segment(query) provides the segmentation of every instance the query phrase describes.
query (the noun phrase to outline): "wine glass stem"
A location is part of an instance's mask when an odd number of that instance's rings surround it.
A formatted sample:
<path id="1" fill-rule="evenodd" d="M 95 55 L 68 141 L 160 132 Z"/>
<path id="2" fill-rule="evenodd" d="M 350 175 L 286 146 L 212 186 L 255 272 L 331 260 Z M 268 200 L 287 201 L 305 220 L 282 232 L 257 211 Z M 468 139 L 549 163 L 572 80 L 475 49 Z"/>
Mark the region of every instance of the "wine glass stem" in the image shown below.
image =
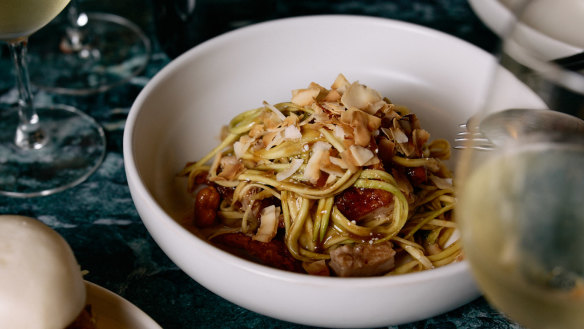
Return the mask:
<path id="1" fill-rule="evenodd" d="M 40 149 L 47 143 L 48 139 L 40 124 L 38 116 L 33 104 L 33 98 L 26 60 L 28 38 L 24 37 L 8 42 L 11 56 L 15 65 L 16 82 L 19 94 L 18 107 L 19 105 L 19 123 L 16 130 L 15 143 L 20 149 Z"/>
<path id="2" fill-rule="evenodd" d="M 82 34 L 79 27 L 83 27 L 87 22 L 87 18 L 86 13 L 80 12 L 77 0 L 72 0 L 69 5 L 67 9 L 67 26 L 66 30 L 68 41 L 69 47 L 74 51 L 80 51 L 83 47 Z"/>
<path id="3" fill-rule="evenodd" d="M 78 1 L 76 0 L 71 0 L 67 8 L 67 15 L 69 22 L 70 25 L 75 26 L 77 25 L 77 21 L 79 16 L 79 10 Z"/>

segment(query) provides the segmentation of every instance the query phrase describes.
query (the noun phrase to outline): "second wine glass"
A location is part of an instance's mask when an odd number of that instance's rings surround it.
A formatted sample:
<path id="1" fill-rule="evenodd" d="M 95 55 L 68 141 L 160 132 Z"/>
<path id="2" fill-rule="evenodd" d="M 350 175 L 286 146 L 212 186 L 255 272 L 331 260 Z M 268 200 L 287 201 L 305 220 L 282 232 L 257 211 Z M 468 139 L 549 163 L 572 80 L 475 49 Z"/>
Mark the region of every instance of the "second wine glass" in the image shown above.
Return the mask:
<path id="1" fill-rule="evenodd" d="M 480 134 L 481 139 L 471 138 L 461 156 L 457 172 L 458 198 L 457 220 L 460 224 L 465 254 L 471 265 L 472 271 L 487 300 L 511 319 L 528 328 L 582 328 L 584 320 L 584 241 L 581 237 L 584 232 L 584 133 L 584 122 L 577 117 L 584 118 L 584 76 L 565 61 L 557 61 L 556 56 L 576 53 L 584 49 L 584 39 L 580 33 L 571 32 L 584 21 L 584 2 L 579 0 L 534 0 L 523 2 L 517 12 L 517 18 L 503 41 L 499 67 L 495 73 L 484 103 L 484 110 L 472 121 L 474 130 Z M 485 140 L 492 143 L 488 151 L 478 150 Z"/>
<path id="2" fill-rule="evenodd" d="M 8 44 L 11 57 L 14 63 L 14 70 L 19 97 L 16 108 L 0 109 L 0 194 L 15 197 L 28 197 L 45 195 L 57 192 L 81 183 L 93 173 L 101 163 L 105 154 L 105 138 L 103 130 L 94 119 L 70 106 L 58 105 L 48 106 L 35 106 L 31 87 L 29 81 L 28 69 L 26 57 L 27 53 L 28 36 L 40 29 L 58 14 L 70 0 L 0 0 L 0 39 Z"/>
<path id="3" fill-rule="evenodd" d="M 50 24 L 31 38 L 30 55 L 30 74 L 32 84 L 43 90 L 55 93 L 73 95 L 85 95 L 104 91 L 127 82 L 144 70 L 150 58 L 151 52 L 151 42 L 139 26 L 125 18 L 114 14 L 98 12 L 85 12 L 77 0 L 72 0 L 67 9 Z"/>

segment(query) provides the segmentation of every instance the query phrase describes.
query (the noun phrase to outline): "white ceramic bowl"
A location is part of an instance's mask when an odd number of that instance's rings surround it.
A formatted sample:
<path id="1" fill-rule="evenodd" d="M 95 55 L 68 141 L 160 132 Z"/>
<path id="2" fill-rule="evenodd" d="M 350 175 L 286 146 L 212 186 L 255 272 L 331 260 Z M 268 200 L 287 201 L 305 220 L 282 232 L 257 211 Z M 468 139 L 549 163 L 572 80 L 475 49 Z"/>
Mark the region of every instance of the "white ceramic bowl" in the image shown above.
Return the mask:
<path id="1" fill-rule="evenodd" d="M 328 87 L 341 72 L 351 81 L 358 81 L 372 87 L 396 103 L 407 105 L 420 119 L 423 126 L 436 138 L 453 139 L 458 125 L 478 110 L 494 60 L 490 55 L 471 45 L 448 35 L 415 25 L 386 19 L 349 16 L 314 16 L 263 23 L 231 32 L 204 43 L 185 53 L 159 72 L 138 96 L 128 116 L 124 139 L 124 156 L 128 181 L 134 202 L 150 234 L 170 258 L 191 277 L 210 290 L 226 299 L 253 311 L 279 319 L 309 325 L 335 327 L 370 327 L 400 324 L 424 319 L 459 307 L 480 295 L 464 261 L 429 271 L 392 277 L 356 278 L 326 278 L 285 272 L 255 264 L 221 251 L 187 231 L 177 223 L 187 217 L 194 201 L 185 194 L 185 179 L 175 177 L 186 162 L 196 160 L 217 144 L 220 128 L 239 112 L 260 106 L 263 100 L 274 103 L 291 99 L 291 89 L 302 88 L 314 81 Z"/>

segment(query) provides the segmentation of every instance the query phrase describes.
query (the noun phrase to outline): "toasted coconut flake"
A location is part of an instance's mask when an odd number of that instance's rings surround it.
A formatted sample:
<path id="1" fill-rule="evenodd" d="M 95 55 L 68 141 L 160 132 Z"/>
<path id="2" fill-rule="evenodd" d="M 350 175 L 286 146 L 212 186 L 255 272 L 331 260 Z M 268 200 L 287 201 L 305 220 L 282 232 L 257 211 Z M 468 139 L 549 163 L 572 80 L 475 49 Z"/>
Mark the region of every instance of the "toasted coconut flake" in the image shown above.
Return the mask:
<path id="1" fill-rule="evenodd" d="M 342 177 L 345 173 L 343 169 L 330 161 L 331 156 L 326 156 L 321 158 L 321 164 L 320 162 L 321 167 L 320 169 L 324 172 L 332 176 Z"/>
<path id="2" fill-rule="evenodd" d="M 237 177 L 238 174 L 242 172 L 244 168 L 243 164 L 237 157 L 233 156 L 223 157 L 220 161 L 220 166 L 222 169 L 221 173 L 217 175 L 228 180 L 232 180 Z"/>
<path id="3" fill-rule="evenodd" d="M 312 155 L 308 161 L 306 166 L 304 170 L 304 178 L 311 182 L 312 184 L 316 184 L 320 176 L 320 165 L 324 156 L 328 157 L 328 153 L 332 146 L 328 142 L 317 141 L 312 148 Z"/>
<path id="4" fill-rule="evenodd" d="M 390 140 L 393 140 L 393 135 L 390 130 L 389 128 L 381 127 L 380 129 L 383 134 Z"/>
<path id="5" fill-rule="evenodd" d="M 334 128 L 334 136 L 339 139 L 342 140 L 346 139 L 345 138 L 345 132 L 342 126 L 338 125 L 335 125 Z"/>
<path id="6" fill-rule="evenodd" d="M 265 131 L 269 131 L 277 128 L 281 125 L 282 121 L 277 115 L 277 114 L 272 111 L 267 111 L 266 113 L 265 111 L 261 117 L 261 121 L 263 122 Z"/>
<path id="7" fill-rule="evenodd" d="M 318 95 L 315 98 L 316 101 L 320 101 L 325 98 L 328 92 L 328 90 L 322 86 L 317 83 L 313 82 L 311 82 L 308 87 L 308 88 L 312 89 L 313 88 L 317 88 L 319 91 Z"/>
<path id="8" fill-rule="evenodd" d="M 280 120 L 283 121 L 287 118 L 286 117 L 282 112 L 272 105 L 265 101 L 263 101 L 263 105 L 269 109 L 274 113 L 275 113 Z"/>
<path id="9" fill-rule="evenodd" d="M 360 146 L 368 146 L 371 138 L 371 135 L 368 129 L 361 125 L 358 125 L 354 127 L 354 138 L 355 144 L 359 145 Z"/>
<path id="10" fill-rule="evenodd" d="M 248 134 L 249 136 L 253 138 L 257 138 L 261 136 L 264 132 L 264 125 L 262 124 L 254 124 L 251 128 Z"/>
<path id="11" fill-rule="evenodd" d="M 347 110 L 341 113 L 340 121 L 347 124 L 354 125 L 361 125 L 365 127 L 371 131 L 377 130 L 381 125 L 381 119 L 375 116 L 369 114 L 358 109 L 354 107 L 352 107 Z"/>
<path id="12" fill-rule="evenodd" d="M 400 144 L 408 143 L 409 139 L 407 135 L 400 129 L 394 128 L 390 128 L 390 131 L 393 138 L 397 143 L 402 143 Z"/>
<path id="13" fill-rule="evenodd" d="M 264 148 L 269 149 L 270 147 L 274 145 L 273 142 L 273 141 L 276 137 L 276 136 L 280 135 L 280 132 L 278 131 L 274 131 L 267 133 L 262 137 L 262 141 L 264 146 Z"/>
<path id="14" fill-rule="evenodd" d="M 293 113 L 290 113 L 289 116 L 287 116 L 283 123 L 283 125 L 288 126 L 292 125 L 296 125 L 298 123 L 298 119 L 299 120 L 297 115 Z"/>
<path id="15" fill-rule="evenodd" d="M 380 128 L 381 124 L 381 119 L 378 117 L 371 115 L 367 115 L 367 128 L 372 132 L 378 134 L 378 131 L 376 131 Z"/>
<path id="16" fill-rule="evenodd" d="M 317 83 L 315 82 L 311 82 L 308 87 L 309 88 L 317 88 L 321 90 L 322 91 L 326 91 L 326 88 L 325 88 Z"/>
<path id="17" fill-rule="evenodd" d="M 373 159 L 374 155 L 372 151 L 364 147 L 356 145 L 352 145 L 349 149 L 349 151 L 355 161 L 354 164 L 358 166 L 364 166 L 369 160 Z"/>
<path id="18" fill-rule="evenodd" d="M 380 159 L 378 157 L 374 156 L 374 157 L 367 161 L 363 166 L 372 166 L 380 163 Z"/>
<path id="19" fill-rule="evenodd" d="M 277 181 L 282 181 L 288 178 L 298 171 L 298 170 L 302 165 L 304 161 L 301 159 L 295 159 L 291 161 L 290 165 L 286 170 L 279 172 L 276 176 Z"/>
<path id="20" fill-rule="evenodd" d="M 260 226 L 257 232 L 253 237 L 253 239 L 262 242 L 267 242 L 271 241 L 277 232 L 278 224 L 278 219 L 280 212 L 280 208 L 273 205 L 263 208 L 261 213 Z"/>
<path id="21" fill-rule="evenodd" d="M 373 103 L 369 105 L 367 112 L 373 114 L 377 113 L 378 111 L 383 109 L 387 104 L 384 100 L 380 100 L 378 101 Z"/>
<path id="22" fill-rule="evenodd" d="M 356 172 L 358 166 L 357 162 L 354 158 L 350 149 L 346 149 L 344 152 L 340 153 L 342 161 L 347 165 L 347 170 L 351 171 L 352 172 Z"/>
<path id="23" fill-rule="evenodd" d="M 372 151 L 364 147 L 356 145 L 352 145 L 350 148 L 351 152 L 356 160 L 358 165 L 363 166 L 375 156 Z"/>
<path id="24" fill-rule="evenodd" d="M 348 108 L 354 107 L 360 109 L 369 113 L 374 115 L 377 110 L 373 111 L 372 104 L 382 101 L 382 97 L 380 95 L 377 91 L 359 83 L 354 81 L 349 87 L 343 94 L 341 98 L 342 103 Z"/>
<path id="25" fill-rule="evenodd" d="M 270 143 L 264 148 L 269 149 L 282 143 L 285 139 L 282 131 L 278 131 L 274 136 Z"/>
<path id="26" fill-rule="evenodd" d="M 300 106 L 305 106 L 310 105 L 315 102 L 316 99 L 321 91 L 319 87 L 311 87 L 304 89 L 297 89 L 292 91 L 292 97 L 291 102 L 296 104 Z"/>
<path id="27" fill-rule="evenodd" d="M 331 86 L 331 89 L 335 90 L 341 94 L 343 94 L 351 84 L 349 82 L 343 74 L 339 74 Z"/>
<path id="28" fill-rule="evenodd" d="M 423 146 L 429 139 L 430 135 L 427 131 L 423 129 L 418 128 L 414 130 L 412 134 L 414 144 L 420 150 L 420 154 Z"/>
<path id="29" fill-rule="evenodd" d="M 347 164 L 343 159 L 335 157 L 330 156 L 329 159 L 330 162 L 335 165 L 343 169 L 348 169 L 348 165 Z"/>
<path id="30" fill-rule="evenodd" d="M 311 106 L 312 110 L 314 111 L 313 116 L 315 120 L 315 122 L 321 123 L 325 123 L 330 122 L 330 118 L 328 113 L 321 107 L 320 103 L 319 103 L 314 102 Z"/>
<path id="31" fill-rule="evenodd" d="M 330 101 L 319 103 L 321 107 L 336 114 L 340 114 L 344 112 L 346 110 L 345 106 L 337 102 L 328 102 Z"/>
<path id="32" fill-rule="evenodd" d="M 339 102 L 341 98 L 342 95 L 341 94 L 338 90 L 330 90 L 326 95 L 323 100 L 327 102 Z"/>
<path id="33" fill-rule="evenodd" d="M 354 138 L 356 144 L 362 146 L 368 146 L 371 136 L 371 132 L 377 130 L 381 124 L 381 120 L 378 118 L 368 114 L 356 108 L 352 107 L 346 111 L 341 114 L 340 121 L 351 126 L 354 130 L 353 134 Z"/>
<path id="34" fill-rule="evenodd" d="M 233 146 L 235 155 L 238 159 L 241 158 L 250 147 L 251 145 L 255 140 L 249 137 L 250 136 L 243 135 L 240 139 L 239 141 L 235 142 Z"/>
<path id="35" fill-rule="evenodd" d="M 289 140 L 297 140 L 301 138 L 303 136 L 297 126 L 289 126 L 284 129 L 284 139 Z"/>

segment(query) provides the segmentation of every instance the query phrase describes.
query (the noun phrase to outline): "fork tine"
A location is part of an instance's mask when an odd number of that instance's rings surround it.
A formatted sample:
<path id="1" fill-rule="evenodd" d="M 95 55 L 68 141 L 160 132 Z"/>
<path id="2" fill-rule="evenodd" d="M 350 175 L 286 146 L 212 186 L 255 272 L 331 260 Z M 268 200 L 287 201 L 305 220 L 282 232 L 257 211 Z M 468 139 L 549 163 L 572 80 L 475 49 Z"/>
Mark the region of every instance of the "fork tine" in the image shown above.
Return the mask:
<path id="1" fill-rule="evenodd" d="M 453 146 L 453 148 L 457 150 L 472 149 L 484 151 L 489 151 L 494 149 L 495 148 L 493 144 L 489 143 L 485 143 L 487 144 L 477 144 L 467 145 L 461 144 Z"/>
<path id="2" fill-rule="evenodd" d="M 463 123 L 458 125 L 459 128 L 464 130 L 457 132 L 454 140 L 455 144 L 453 148 L 459 150 L 466 149 L 487 150 L 491 150 L 495 148 L 494 144 L 479 131 L 475 129 L 469 128 L 468 120 L 467 123 Z"/>
<path id="3" fill-rule="evenodd" d="M 487 139 L 484 135 L 480 133 L 466 132 L 460 132 L 456 134 L 457 138 L 466 138 L 483 139 Z"/>
<path id="4" fill-rule="evenodd" d="M 454 140 L 456 142 L 464 142 L 473 141 L 489 143 L 491 142 L 490 140 L 482 135 L 471 134 L 463 135 L 462 134 L 457 136 Z"/>

